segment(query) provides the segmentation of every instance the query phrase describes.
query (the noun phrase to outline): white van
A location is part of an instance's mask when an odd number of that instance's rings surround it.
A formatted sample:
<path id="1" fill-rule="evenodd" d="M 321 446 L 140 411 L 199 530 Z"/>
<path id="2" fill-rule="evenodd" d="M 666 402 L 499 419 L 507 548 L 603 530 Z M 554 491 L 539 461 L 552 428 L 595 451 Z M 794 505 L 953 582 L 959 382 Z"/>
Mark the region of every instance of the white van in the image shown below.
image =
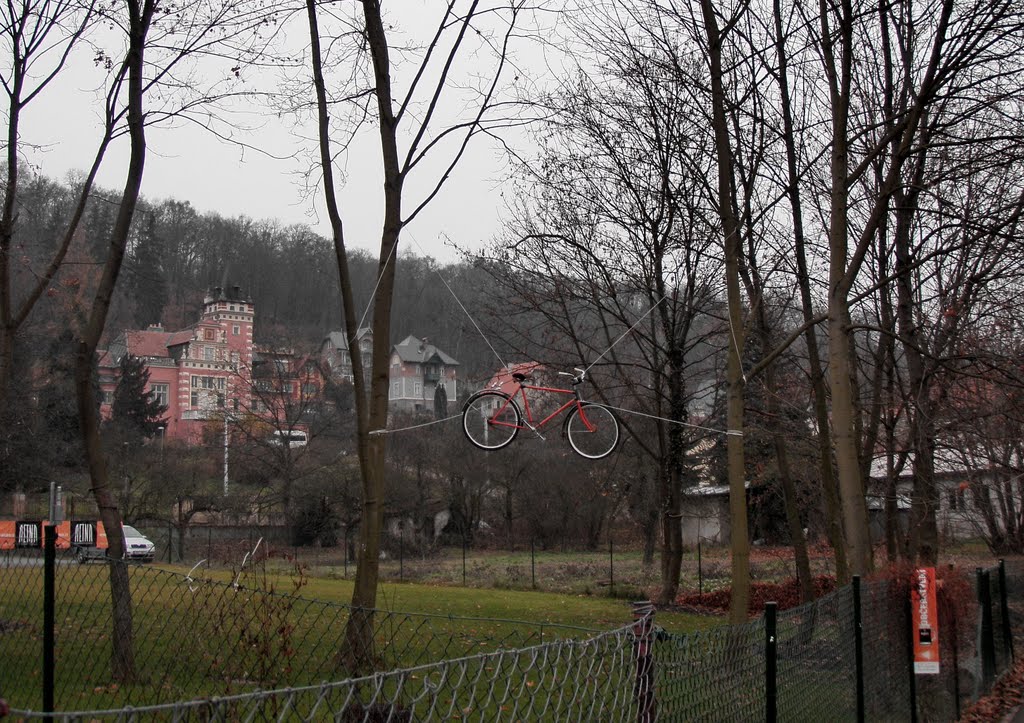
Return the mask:
<path id="1" fill-rule="evenodd" d="M 299 447 L 306 446 L 308 442 L 308 437 L 307 432 L 300 430 L 288 430 L 284 431 L 278 430 L 274 432 L 269 441 L 270 445 L 278 446 Z"/>

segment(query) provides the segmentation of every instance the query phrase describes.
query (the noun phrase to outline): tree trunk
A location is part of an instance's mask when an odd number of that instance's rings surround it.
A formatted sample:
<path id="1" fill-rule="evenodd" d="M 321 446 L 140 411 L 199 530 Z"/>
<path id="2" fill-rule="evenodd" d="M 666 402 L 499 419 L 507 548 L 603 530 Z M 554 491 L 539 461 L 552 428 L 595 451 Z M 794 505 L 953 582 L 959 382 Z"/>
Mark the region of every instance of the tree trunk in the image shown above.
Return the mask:
<path id="1" fill-rule="evenodd" d="M 123 560 L 124 544 L 121 519 L 111 487 L 100 437 L 99 402 L 93 380 L 96 351 L 103 332 L 111 301 L 123 260 L 134 213 L 140 193 L 146 153 L 146 143 L 143 110 L 143 55 L 148 31 L 155 7 L 151 0 L 141 5 L 129 1 L 128 49 L 125 60 L 128 78 L 127 118 L 130 143 L 130 154 L 125 184 L 108 246 L 108 254 L 77 352 L 75 378 L 78 412 L 93 492 L 107 535 L 112 603 L 112 673 L 115 680 L 127 683 L 135 678 L 133 643 L 132 602 L 127 569 Z"/>
<path id="2" fill-rule="evenodd" d="M 385 213 L 378 264 L 378 282 L 373 301 L 373 340 L 371 370 L 368 376 L 364 370 L 357 337 L 358 331 L 342 221 L 335 194 L 327 96 L 324 78 L 315 0 L 307 0 L 307 17 L 310 31 L 312 72 L 317 99 L 320 161 L 339 274 L 347 339 L 352 364 L 357 422 L 357 443 L 362 485 L 362 511 L 356 555 L 356 573 L 351 601 L 353 609 L 347 624 L 339 661 L 349 673 L 354 675 L 371 670 L 375 662 L 373 630 L 379 567 L 380 541 L 383 524 L 385 439 L 379 432 L 387 427 L 391 307 L 397 257 L 397 246 L 402 226 L 401 209 L 403 177 L 400 171 L 397 143 L 397 124 L 392 107 L 390 72 L 387 41 L 378 1 L 366 0 L 362 3 L 367 41 L 373 67 L 384 175 Z"/>
<path id="3" fill-rule="evenodd" d="M 779 83 L 787 166 L 787 195 L 790 202 L 793 220 L 794 248 L 797 267 L 797 281 L 800 292 L 803 321 L 807 326 L 805 335 L 808 357 L 808 369 L 812 384 L 819 457 L 819 477 L 825 505 L 826 530 L 835 558 L 838 582 L 843 585 L 849 578 L 841 511 L 834 472 L 832 444 L 824 370 L 820 359 L 816 328 L 811 322 L 815 315 L 806 256 L 803 218 L 796 144 L 796 137 L 788 78 L 788 56 L 782 24 L 782 10 L 780 0 L 773 3 L 776 46 L 779 65 Z"/>
<path id="4" fill-rule="evenodd" d="M 719 214 L 721 218 L 725 256 L 728 305 L 727 406 L 727 450 L 730 502 L 732 594 L 730 608 L 730 621 L 736 623 L 746 620 L 750 593 L 749 544 L 743 439 L 744 417 L 744 390 L 745 380 L 742 367 L 742 356 L 744 333 L 742 300 L 740 290 L 739 268 L 741 251 L 739 230 L 732 204 L 732 158 L 727 119 L 722 64 L 722 40 L 711 0 L 701 0 L 701 11 L 708 43 L 712 97 L 712 122 L 714 130 L 717 162 Z"/>
<path id="5" fill-rule="evenodd" d="M 650 508 L 643 518 L 642 529 L 643 546 L 642 559 L 642 563 L 645 568 L 652 566 L 654 562 L 657 536 L 657 508 Z"/>
<path id="6" fill-rule="evenodd" d="M 938 531 L 936 513 L 939 500 L 936 487 L 934 465 L 935 443 L 934 405 L 931 400 L 932 390 L 924 356 L 925 341 L 922 337 L 916 320 L 913 283 L 914 265 L 911 249 L 911 226 L 917 205 L 917 191 L 907 193 L 899 192 L 896 196 L 897 217 L 894 237 L 896 256 L 897 315 L 901 340 L 906 361 L 908 380 L 908 394 L 907 417 L 911 435 L 913 486 L 909 532 L 909 556 L 924 566 L 933 566 L 937 563 L 938 549 Z"/>
<path id="7" fill-rule="evenodd" d="M 815 596 L 814 584 L 811 572 L 807 542 L 800 516 L 796 490 L 789 464 L 785 441 L 781 434 L 774 434 L 773 438 L 782 484 L 786 518 L 792 541 L 802 602 L 811 602 Z"/>
<path id="8" fill-rule="evenodd" d="M 674 601 L 678 593 L 683 552 L 682 543 L 680 499 L 680 480 L 678 470 L 672 468 L 670 463 L 659 465 L 659 480 L 660 494 L 658 498 L 662 500 L 661 517 L 662 546 L 661 563 L 661 586 L 655 600 L 656 604 L 667 605 Z"/>
<path id="9" fill-rule="evenodd" d="M 859 462 L 855 415 L 853 351 L 848 324 L 849 314 L 849 289 L 852 282 L 849 266 L 848 211 L 849 190 L 848 143 L 850 90 L 853 60 L 852 50 L 853 10 L 849 0 L 840 3 L 840 26 L 834 36 L 829 21 L 829 9 L 824 1 L 819 3 L 822 50 L 830 94 L 831 128 L 829 247 L 828 323 L 829 343 L 829 377 L 832 402 L 832 431 L 835 448 L 840 503 L 851 574 L 864 575 L 872 569 L 871 549 Z M 840 55 L 838 65 L 835 44 L 838 40 Z"/>

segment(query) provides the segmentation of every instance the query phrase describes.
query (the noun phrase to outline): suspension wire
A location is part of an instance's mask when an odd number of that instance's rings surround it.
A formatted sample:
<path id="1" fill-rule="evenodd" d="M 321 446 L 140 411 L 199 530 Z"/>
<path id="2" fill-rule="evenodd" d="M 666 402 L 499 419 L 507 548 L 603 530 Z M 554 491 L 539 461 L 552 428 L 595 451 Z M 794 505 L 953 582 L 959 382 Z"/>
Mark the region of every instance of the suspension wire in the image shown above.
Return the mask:
<path id="1" fill-rule="evenodd" d="M 451 294 L 459 306 L 469 319 L 494 355 L 504 369 L 509 370 L 509 365 L 503 360 L 501 356 L 494 347 L 475 319 L 462 302 L 447 281 L 435 267 L 434 271 Z M 423 255 L 426 256 L 426 252 L 413 235 L 410 232 L 409 237 L 418 248 Z"/>
<path id="2" fill-rule="evenodd" d="M 631 326 L 622 334 L 592 362 L 588 365 L 584 371 L 587 372 L 595 365 L 606 355 L 624 338 L 634 330 L 645 318 L 651 314 L 664 299 L 669 295 L 667 291 L 642 315 L 638 318 L 636 322 Z"/>
<path id="3" fill-rule="evenodd" d="M 391 248 L 379 273 L 374 287 L 368 300 L 362 316 L 354 332 L 357 334 L 362 327 L 365 320 L 373 304 L 373 301 L 387 267 L 396 251 L 398 243 L 398 239 L 396 239 Z"/>
<path id="4" fill-rule="evenodd" d="M 722 430 L 663 417 L 624 408 L 617 407 L 601 403 L 597 404 L 612 410 L 678 425 L 729 436 L 737 436 L 741 437 L 745 434 L 740 430 Z"/>
<path id="5" fill-rule="evenodd" d="M 741 375 L 744 385 L 748 383 L 746 373 L 743 369 L 742 356 L 740 348 L 736 336 L 732 318 L 731 311 L 727 310 L 727 317 L 729 321 L 729 327 L 731 340 L 738 358 L 740 367 Z"/>
<path id="6" fill-rule="evenodd" d="M 609 409 L 710 432 L 732 436 L 743 436 L 743 432 L 735 430 L 721 430 L 656 416 L 633 410 L 601 404 Z M 444 277 L 435 269 L 437 275 L 471 322 L 504 369 L 508 370 L 509 366 L 501 357 L 469 311 L 462 302 Z M 657 301 L 585 368 L 586 373 L 628 335 L 666 299 L 669 292 L 665 292 Z M 390 434 L 443 423 L 462 416 L 458 414 L 443 419 L 401 428 L 373 430 L 368 433 L 374 435 Z M 428 255 L 414 236 L 410 232 L 409 237 L 424 256 Z"/>
<path id="7" fill-rule="evenodd" d="M 367 433 L 370 435 L 383 435 L 396 433 L 443 423 L 462 417 L 462 413 L 460 413 L 441 419 L 400 428 L 388 429 L 382 429 L 372 430 Z"/>

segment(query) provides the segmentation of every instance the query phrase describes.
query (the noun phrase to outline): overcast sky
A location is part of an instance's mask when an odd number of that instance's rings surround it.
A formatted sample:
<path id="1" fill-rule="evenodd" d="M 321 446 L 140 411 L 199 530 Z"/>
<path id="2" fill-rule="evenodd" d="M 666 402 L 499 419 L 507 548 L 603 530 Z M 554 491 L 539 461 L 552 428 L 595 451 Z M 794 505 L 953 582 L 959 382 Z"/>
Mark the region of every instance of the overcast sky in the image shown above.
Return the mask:
<path id="1" fill-rule="evenodd" d="M 232 217 L 242 215 L 257 219 L 275 219 L 284 224 L 305 223 L 327 237 L 329 230 L 320 189 L 310 198 L 301 179 L 304 163 L 289 157 L 297 148 L 292 121 L 267 114 L 260 120 L 261 130 L 243 135 L 246 142 L 279 157 L 275 158 L 223 142 L 194 124 L 180 123 L 173 127 L 153 127 L 147 132 L 148 150 L 142 195 L 153 202 L 171 198 L 190 202 L 197 210 Z M 28 105 L 22 127 L 26 161 L 43 174 L 60 180 L 73 171 L 85 171 L 91 162 L 101 127 L 97 91 L 104 79 L 88 54 L 82 52 L 45 93 Z M 501 185 L 508 168 L 495 147 L 482 140 L 460 165 L 443 194 L 404 233 L 406 251 L 429 254 L 446 263 L 458 256 L 442 239 L 446 236 L 462 247 L 475 250 L 497 233 L 502 210 Z M 347 241 L 352 246 L 377 251 L 381 224 L 380 153 L 375 130 L 370 129 L 342 162 L 350 176 L 341 196 Z M 99 177 L 100 186 L 117 190 L 122 185 L 127 153 L 126 138 L 114 145 Z M 420 21 L 428 0 L 403 0 L 403 18 Z M 270 87 L 275 80 L 249 73 L 246 81 L 254 86 Z M 405 10 L 416 11 L 406 17 Z"/>

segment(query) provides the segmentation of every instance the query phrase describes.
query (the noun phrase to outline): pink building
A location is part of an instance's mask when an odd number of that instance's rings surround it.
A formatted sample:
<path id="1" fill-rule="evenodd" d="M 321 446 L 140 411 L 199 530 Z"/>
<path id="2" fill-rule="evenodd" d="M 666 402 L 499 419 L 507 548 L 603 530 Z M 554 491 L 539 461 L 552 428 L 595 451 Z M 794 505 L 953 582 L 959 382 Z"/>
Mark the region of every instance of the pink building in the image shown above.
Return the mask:
<path id="1" fill-rule="evenodd" d="M 191 327 L 175 332 L 164 331 L 160 325 L 152 325 L 145 331 L 127 330 L 118 335 L 100 356 L 99 373 L 103 402 L 101 413 L 108 416 L 121 358 L 127 354 L 143 359 L 150 374 L 149 383 L 150 392 L 167 407 L 165 434 L 167 438 L 198 442 L 205 423 L 249 408 L 252 385 L 254 306 L 252 300 L 242 294 L 240 287 L 234 286 L 227 290 L 218 287 L 205 297 L 201 319 Z"/>

